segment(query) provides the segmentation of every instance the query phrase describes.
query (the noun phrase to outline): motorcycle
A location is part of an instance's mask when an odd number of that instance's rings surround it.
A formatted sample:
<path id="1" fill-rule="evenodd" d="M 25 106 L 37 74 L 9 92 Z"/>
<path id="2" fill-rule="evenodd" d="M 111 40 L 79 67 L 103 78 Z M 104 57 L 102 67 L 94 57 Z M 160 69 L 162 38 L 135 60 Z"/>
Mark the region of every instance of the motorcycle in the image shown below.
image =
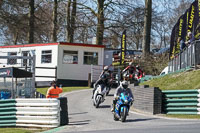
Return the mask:
<path id="1" fill-rule="evenodd" d="M 114 120 L 116 121 L 120 119 L 122 121 L 120 122 L 125 122 L 126 120 L 127 114 L 128 116 L 129 109 L 132 104 L 133 99 L 129 96 L 128 96 L 123 93 L 121 93 L 119 98 L 118 99 L 118 100 L 115 106 L 114 113 Z"/>
<path id="2" fill-rule="evenodd" d="M 107 91 L 106 87 L 102 87 L 104 86 L 100 84 L 101 85 L 97 85 L 97 88 L 94 93 L 93 100 L 93 105 L 97 108 L 98 108 L 100 104 L 104 102 L 106 93 L 107 93 Z"/>
<path id="3" fill-rule="evenodd" d="M 111 79 L 108 84 L 108 85 L 105 86 L 106 90 L 106 96 L 108 96 L 110 92 L 113 80 L 114 79 Z"/>
<path id="4" fill-rule="evenodd" d="M 123 79 L 127 81 L 130 81 L 130 83 L 137 83 L 138 82 L 137 73 L 135 72 L 132 74 L 130 74 L 127 72 L 123 74 Z"/>

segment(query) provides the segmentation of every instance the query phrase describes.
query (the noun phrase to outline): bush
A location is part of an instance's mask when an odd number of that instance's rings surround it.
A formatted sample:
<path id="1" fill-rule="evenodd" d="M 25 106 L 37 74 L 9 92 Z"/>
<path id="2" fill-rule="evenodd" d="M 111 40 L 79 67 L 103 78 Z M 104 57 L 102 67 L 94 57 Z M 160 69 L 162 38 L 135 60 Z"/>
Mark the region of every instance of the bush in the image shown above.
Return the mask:
<path id="1" fill-rule="evenodd" d="M 149 56 L 145 58 L 141 58 L 140 60 L 134 60 L 134 64 L 139 64 L 139 65 L 143 71 L 144 71 L 146 75 L 159 75 L 164 68 L 168 65 L 169 57 L 168 59 L 168 54 L 163 54 L 161 55 L 149 55 Z"/>

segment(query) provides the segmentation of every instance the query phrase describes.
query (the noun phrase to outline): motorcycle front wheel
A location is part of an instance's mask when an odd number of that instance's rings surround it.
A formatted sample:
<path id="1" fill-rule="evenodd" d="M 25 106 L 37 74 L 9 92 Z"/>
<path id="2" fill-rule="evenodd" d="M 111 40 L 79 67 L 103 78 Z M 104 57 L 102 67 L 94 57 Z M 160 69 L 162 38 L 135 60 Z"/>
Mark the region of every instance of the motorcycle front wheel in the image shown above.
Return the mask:
<path id="1" fill-rule="evenodd" d="M 125 122 L 126 120 L 127 113 L 128 111 L 126 107 L 124 107 L 122 112 L 121 113 L 121 122 Z"/>
<path id="2" fill-rule="evenodd" d="M 110 95 L 109 94 L 110 89 L 109 87 L 106 93 L 106 96 Z"/>
<path id="3" fill-rule="evenodd" d="M 96 99 L 96 108 L 98 108 L 101 101 L 101 97 L 99 96 L 97 96 Z"/>

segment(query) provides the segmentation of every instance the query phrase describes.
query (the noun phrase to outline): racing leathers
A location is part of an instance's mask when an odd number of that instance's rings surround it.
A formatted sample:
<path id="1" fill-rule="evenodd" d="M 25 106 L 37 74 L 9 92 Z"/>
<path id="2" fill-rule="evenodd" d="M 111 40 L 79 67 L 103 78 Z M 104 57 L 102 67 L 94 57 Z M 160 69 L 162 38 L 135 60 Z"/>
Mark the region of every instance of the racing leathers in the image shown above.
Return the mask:
<path id="1" fill-rule="evenodd" d="M 114 96 L 115 100 L 116 99 L 120 96 L 121 93 L 125 93 L 125 95 L 127 95 L 131 97 L 133 100 L 133 95 L 131 89 L 129 88 L 124 89 L 122 86 L 119 86 L 116 90 Z"/>
<path id="2" fill-rule="evenodd" d="M 93 92 L 92 99 L 94 94 L 94 93 L 97 88 L 97 85 L 100 84 L 102 85 L 102 89 L 106 86 L 110 87 L 110 82 L 111 76 L 109 71 L 102 71 L 102 72 L 99 77 L 99 79 L 95 82 Z"/>
<path id="3" fill-rule="evenodd" d="M 130 88 L 125 88 L 127 89 L 124 88 L 120 85 L 116 90 L 114 94 L 114 98 L 112 106 L 111 111 L 114 111 L 115 110 L 115 106 L 119 97 L 121 93 L 125 93 L 123 94 L 130 96 L 132 99 L 133 102 L 133 96 L 132 92 Z"/>

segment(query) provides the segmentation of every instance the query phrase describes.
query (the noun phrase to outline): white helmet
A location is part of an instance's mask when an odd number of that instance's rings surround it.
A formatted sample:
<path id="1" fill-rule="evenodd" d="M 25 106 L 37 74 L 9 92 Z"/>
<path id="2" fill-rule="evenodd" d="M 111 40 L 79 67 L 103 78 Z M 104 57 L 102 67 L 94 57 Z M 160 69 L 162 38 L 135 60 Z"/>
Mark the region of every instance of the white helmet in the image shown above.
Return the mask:
<path id="1" fill-rule="evenodd" d="M 104 66 L 104 71 L 108 71 L 108 66 Z"/>
<path id="2" fill-rule="evenodd" d="M 128 87 L 128 82 L 126 81 L 122 81 L 121 83 L 120 81 L 120 86 L 125 89 L 129 88 Z"/>
<path id="3" fill-rule="evenodd" d="M 129 62 L 129 66 L 132 66 L 134 64 L 131 62 Z"/>

